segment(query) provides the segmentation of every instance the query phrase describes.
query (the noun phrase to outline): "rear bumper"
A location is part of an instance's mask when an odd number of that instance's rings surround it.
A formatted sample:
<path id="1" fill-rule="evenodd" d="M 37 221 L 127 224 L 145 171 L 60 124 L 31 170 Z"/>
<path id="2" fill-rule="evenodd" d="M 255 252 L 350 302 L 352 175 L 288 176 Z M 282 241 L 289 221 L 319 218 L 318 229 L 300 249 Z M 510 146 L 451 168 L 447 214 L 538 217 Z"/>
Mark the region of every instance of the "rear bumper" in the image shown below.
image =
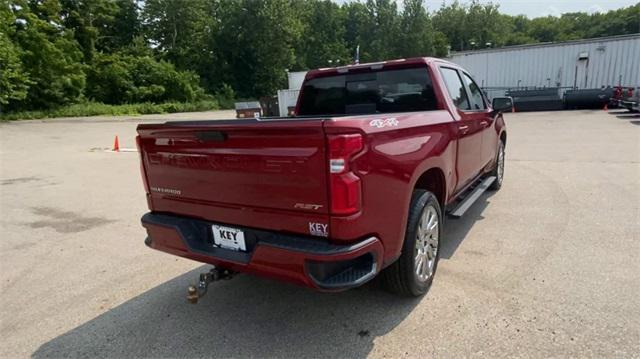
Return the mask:
<path id="1" fill-rule="evenodd" d="M 211 226 L 217 223 L 186 217 L 155 213 L 147 213 L 142 218 L 142 225 L 146 228 L 148 236 L 145 242 L 148 247 L 179 256 L 237 271 L 276 279 L 327 291 L 338 291 L 360 286 L 374 277 L 382 267 L 383 247 L 379 238 L 369 237 L 348 245 L 335 245 L 324 239 L 282 233 L 229 225 L 244 230 L 247 252 L 242 252 L 225 249 L 214 246 L 211 230 Z"/>

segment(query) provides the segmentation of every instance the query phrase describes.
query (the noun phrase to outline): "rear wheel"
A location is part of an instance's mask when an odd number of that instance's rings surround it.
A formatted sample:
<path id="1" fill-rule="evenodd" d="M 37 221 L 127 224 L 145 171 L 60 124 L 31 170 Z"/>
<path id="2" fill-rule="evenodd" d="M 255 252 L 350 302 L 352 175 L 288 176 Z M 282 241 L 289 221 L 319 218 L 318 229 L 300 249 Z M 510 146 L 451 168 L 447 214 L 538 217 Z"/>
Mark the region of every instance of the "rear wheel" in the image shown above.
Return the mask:
<path id="1" fill-rule="evenodd" d="M 400 258 L 393 264 L 383 271 L 382 276 L 383 283 L 386 289 L 398 294 L 408 296 L 420 296 L 425 294 L 429 289 L 433 281 L 439 258 L 439 248 L 442 232 L 442 214 L 439 203 L 433 193 L 422 190 L 416 190 L 412 196 L 407 227 L 403 246 Z"/>
<path id="2" fill-rule="evenodd" d="M 500 140 L 498 146 L 497 156 L 496 161 L 496 165 L 494 169 L 489 176 L 495 176 L 496 180 L 493 182 L 489 188 L 491 190 L 496 191 L 500 189 L 503 181 L 504 176 L 505 154 L 505 146 L 502 140 Z"/>

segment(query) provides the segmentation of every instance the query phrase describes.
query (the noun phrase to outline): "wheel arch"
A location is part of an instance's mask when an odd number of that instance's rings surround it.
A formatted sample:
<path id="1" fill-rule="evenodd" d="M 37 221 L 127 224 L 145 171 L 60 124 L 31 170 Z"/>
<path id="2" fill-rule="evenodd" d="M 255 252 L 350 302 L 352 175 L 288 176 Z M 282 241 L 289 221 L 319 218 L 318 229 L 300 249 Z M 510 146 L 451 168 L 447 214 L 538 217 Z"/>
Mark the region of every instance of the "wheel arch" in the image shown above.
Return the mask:
<path id="1" fill-rule="evenodd" d="M 413 190 L 421 189 L 426 190 L 433 193 L 437 199 L 443 211 L 446 201 L 446 180 L 444 172 L 441 168 L 437 167 L 432 167 L 425 171 L 419 176 L 414 185 Z"/>

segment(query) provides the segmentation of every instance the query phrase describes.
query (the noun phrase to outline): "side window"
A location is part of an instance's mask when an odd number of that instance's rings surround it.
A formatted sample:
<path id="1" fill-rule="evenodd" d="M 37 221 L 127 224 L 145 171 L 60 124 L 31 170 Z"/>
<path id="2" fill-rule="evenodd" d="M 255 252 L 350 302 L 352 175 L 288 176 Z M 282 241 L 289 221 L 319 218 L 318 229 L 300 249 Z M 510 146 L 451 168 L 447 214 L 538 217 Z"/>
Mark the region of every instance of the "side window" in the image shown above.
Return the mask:
<path id="1" fill-rule="evenodd" d="M 458 74 L 457 70 L 449 68 L 441 67 L 440 71 L 443 77 L 447 90 L 453 101 L 456 107 L 462 110 L 471 110 L 467 96 L 465 88 Z"/>
<path id="2" fill-rule="evenodd" d="M 464 73 L 462 73 L 464 80 L 470 91 L 469 98 L 472 110 L 481 110 L 486 109 L 485 102 L 483 98 L 482 91 L 473 80 L 471 77 Z"/>

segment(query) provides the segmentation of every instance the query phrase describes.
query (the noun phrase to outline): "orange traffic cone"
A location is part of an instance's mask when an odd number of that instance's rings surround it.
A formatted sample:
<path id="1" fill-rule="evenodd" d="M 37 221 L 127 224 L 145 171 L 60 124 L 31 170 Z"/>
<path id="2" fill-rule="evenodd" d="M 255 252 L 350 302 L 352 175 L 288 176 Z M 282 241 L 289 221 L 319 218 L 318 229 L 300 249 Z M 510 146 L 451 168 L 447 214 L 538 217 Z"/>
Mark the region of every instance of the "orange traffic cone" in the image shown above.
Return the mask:
<path id="1" fill-rule="evenodd" d="M 606 111 L 608 111 L 608 104 L 605 103 L 604 106 L 603 110 Z"/>
<path id="2" fill-rule="evenodd" d="M 113 151 L 118 152 L 119 152 L 119 142 L 118 137 L 116 134 L 113 147 Z"/>

